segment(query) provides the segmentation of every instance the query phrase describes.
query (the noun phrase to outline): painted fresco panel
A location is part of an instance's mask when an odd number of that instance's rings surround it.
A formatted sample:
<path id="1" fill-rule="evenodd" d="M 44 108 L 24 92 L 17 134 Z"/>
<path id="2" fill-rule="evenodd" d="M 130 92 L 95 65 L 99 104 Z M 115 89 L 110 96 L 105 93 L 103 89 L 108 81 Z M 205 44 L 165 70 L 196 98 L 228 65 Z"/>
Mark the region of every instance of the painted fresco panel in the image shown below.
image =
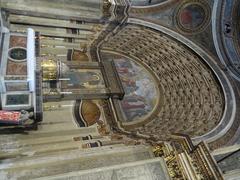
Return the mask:
<path id="1" fill-rule="evenodd" d="M 64 80 L 65 79 L 67 80 L 62 81 L 62 88 L 71 89 L 93 89 L 105 88 L 105 86 L 101 70 L 91 69 L 72 69 L 68 71 L 63 75 Z"/>
<path id="2" fill-rule="evenodd" d="M 196 28 L 202 24 L 205 18 L 205 13 L 203 7 L 200 6 L 195 4 L 193 4 L 186 7 L 181 11 L 180 16 L 180 22 L 184 28 L 189 29 L 191 29 Z"/>
<path id="3" fill-rule="evenodd" d="M 157 104 L 157 91 L 156 84 L 153 78 L 149 72 L 142 66 L 133 61 L 131 61 L 125 58 L 119 58 L 114 60 L 116 67 L 123 85 L 125 93 L 124 99 L 119 102 L 122 110 L 125 121 L 130 122 L 139 119 L 143 119 L 150 114 L 151 114 L 154 108 Z"/>
<path id="4" fill-rule="evenodd" d="M 10 38 L 10 48 L 15 47 L 21 47 L 26 48 L 27 46 L 27 37 L 25 36 L 16 36 L 18 35 L 14 36 L 16 35 L 11 35 Z"/>
<path id="5" fill-rule="evenodd" d="M 25 62 L 14 62 L 9 59 L 8 58 L 7 71 L 7 75 L 27 75 L 27 63 Z"/>

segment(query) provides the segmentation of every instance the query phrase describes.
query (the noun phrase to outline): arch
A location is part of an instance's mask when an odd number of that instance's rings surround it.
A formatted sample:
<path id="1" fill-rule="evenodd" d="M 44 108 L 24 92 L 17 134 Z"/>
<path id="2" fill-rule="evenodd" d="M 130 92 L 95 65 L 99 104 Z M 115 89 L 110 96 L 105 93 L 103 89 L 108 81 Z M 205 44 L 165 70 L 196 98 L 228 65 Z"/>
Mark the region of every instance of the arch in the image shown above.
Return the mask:
<path id="1" fill-rule="evenodd" d="M 120 36 L 118 40 L 126 38 L 126 32 L 133 31 L 137 34 L 138 29 L 134 27 L 139 26 L 139 30 L 146 28 L 149 34 L 152 32 L 156 31 L 155 36 L 163 40 L 162 44 L 167 43 L 174 44 L 168 48 L 180 48 L 174 50 L 178 53 L 170 56 L 172 58 L 176 58 L 189 49 L 191 50 L 194 58 L 201 59 L 207 68 L 205 73 L 210 73 L 209 78 L 211 79 L 201 79 L 205 75 L 201 73 L 201 69 L 199 71 L 199 76 L 190 71 L 194 68 L 201 68 L 201 63 L 197 63 L 187 66 L 187 68 L 182 68 L 177 66 L 174 61 L 167 65 L 164 61 L 163 61 L 170 49 L 164 49 L 160 51 L 154 48 L 154 42 L 149 42 L 145 39 L 145 46 L 149 48 L 143 50 L 154 52 L 153 57 L 158 56 L 164 58 L 160 61 L 162 67 L 165 67 L 165 71 L 159 74 L 162 76 L 167 76 L 171 73 L 178 73 L 181 71 L 185 71 L 182 73 L 183 77 L 185 73 L 189 74 L 193 77 L 197 76 L 201 77 L 198 81 L 194 82 L 190 80 L 189 82 L 184 81 L 177 83 L 165 83 L 165 88 L 176 89 L 177 85 L 192 87 L 191 82 L 195 86 L 201 86 L 205 83 L 211 85 L 215 78 L 217 83 L 219 83 L 219 87 L 215 89 L 212 93 L 213 97 L 208 101 L 208 97 L 198 89 L 185 91 L 184 89 L 175 90 L 166 92 L 166 97 L 176 97 L 171 99 L 167 98 L 167 105 L 171 104 L 171 102 L 178 101 L 183 104 L 182 110 L 186 110 L 184 112 L 189 114 L 188 118 L 182 120 L 189 120 L 191 116 L 194 117 L 201 116 L 198 112 L 197 106 L 203 110 L 201 115 L 206 116 L 207 113 L 201 101 L 206 101 L 211 105 L 208 107 L 213 108 L 218 105 L 212 104 L 217 97 L 213 92 L 222 89 L 223 103 L 219 105 L 220 110 L 222 106 L 222 113 L 220 116 L 216 110 L 211 112 L 208 117 L 209 119 L 214 118 L 216 113 L 218 114 L 219 122 L 213 126 L 212 124 L 212 129 L 204 133 L 191 138 L 197 142 L 203 140 L 207 140 L 207 142 L 212 142 L 223 136 L 230 128 L 235 118 L 236 106 L 235 98 L 233 90 L 231 87 L 230 83 L 225 75 L 210 56 L 206 54 L 203 50 L 184 37 L 166 28 L 156 24 L 133 18 L 129 18 L 128 23 L 129 28 L 125 31 L 119 31 Z M 135 54 L 136 48 L 129 49 L 123 42 L 122 45 L 111 43 L 111 38 L 108 39 L 108 45 L 103 46 L 103 49 L 108 50 L 108 47 L 114 51 L 119 51 L 120 48 L 122 53 Z M 182 114 L 178 112 L 174 112 L 172 116 L 169 115 L 169 109 L 163 109 L 161 116 L 171 118 L 166 122 L 171 122 L 172 118 L 179 116 L 181 120 Z M 172 76 L 169 81 L 179 82 L 175 79 L 179 76 Z M 199 102 L 199 105 L 193 104 L 188 104 L 188 101 L 194 101 Z M 199 90 L 199 97 L 193 95 L 194 91 L 196 91 Z M 144 39 L 144 35 L 140 33 L 137 37 L 139 37 L 138 40 L 142 38 Z M 131 48 L 131 44 L 136 44 L 132 38 L 129 43 Z M 142 53 L 140 57 L 147 58 L 147 54 Z M 168 69 L 168 65 L 174 66 L 174 70 Z M 170 39 L 161 38 L 165 35 L 171 37 Z M 192 60 L 186 56 L 185 62 Z M 179 51 L 179 49 L 183 48 L 187 46 L 186 50 Z M 178 46 L 174 47 L 176 42 L 180 42 Z M 175 129 L 169 129 L 168 133 L 173 131 Z M 142 129 L 136 129 L 140 131 L 145 128 L 143 125 Z M 153 64 L 148 67 L 152 68 Z M 113 38 L 117 38 L 116 34 Z M 189 127 L 192 132 L 194 130 Z M 210 90 L 208 87 L 206 91 Z M 178 98 L 179 95 L 182 99 Z M 187 112 L 186 109 L 190 109 Z M 159 116 L 154 118 L 159 118 Z M 149 126 L 151 126 L 151 122 Z M 124 129 L 127 130 L 131 129 Z"/>

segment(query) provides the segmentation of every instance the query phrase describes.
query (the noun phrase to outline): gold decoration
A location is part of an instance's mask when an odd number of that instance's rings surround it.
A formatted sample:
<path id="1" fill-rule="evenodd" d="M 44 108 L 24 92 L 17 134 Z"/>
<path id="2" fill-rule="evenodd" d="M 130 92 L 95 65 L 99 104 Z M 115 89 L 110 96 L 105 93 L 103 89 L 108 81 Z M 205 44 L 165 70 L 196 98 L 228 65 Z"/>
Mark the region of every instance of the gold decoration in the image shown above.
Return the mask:
<path id="1" fill-rule="evenodd" d="M 176 156 L 175 152 L 171 152 L 171 154 L 167 155 L 165 158 L 165 159 L 169 173 L 171 178 L 177 180 L 183 180 L 185 179 L 183 175 L 183 171 L 182 168 L 177 159 L 177 154 Z"/>
<path id="2" fill-rule="evenodd" d="M 56 89 L 49 89 L 48 91 L 44 91 L 43 94 L 45 96 L 50 96 L 59 95 L 60 94 L 59 90 L 55 88 Z"/>
<path id="3" fill-rule="evenodd" d="M 62 106 L 59 104 L 57 105 L 44 105 L 43 108 L 44 111 L 50 111 L 57 110 L 61 109 Z"/>
<path id="4" fill-rule="evenodd" d="M 51 60 L 43 60 L 41 63 L 43 78 L 43 80 L 56 80 L 58 75 L 58 70 L 57 61 Z"/>
<path id="5" fill-rule="evenodd" d="M 181 167 L 181 166 L 177 159 L 177 155 L 175 151 L 174 150 L 170 151 L 169 150 L 165 144 L 159 144 L 153 147 L 153 152 L 156 157 L 163 157 L 166 163 L 170 177 L 174 180 L 180 180 L 184 179 L 183 173 Z"/>
<path id="6" fill-rule="evenodd" d="M 161 145 L 158 145 L 153 147 L 153 152 L 156 157 L 160 157 L 164 156 L 164 152 L 163 148 L 165 148 Z"/>
<path id="7" fill-rule="evenodd" d="M 108 0 L 104 0 L 103 3 L 103 16 L 106 17 L 110 17 L 111 15 L 110 9 L 111 5 L 111 2 Z"/>
<path id="8" fill-rule="evenodd" d="M 97 127 L 99 134 L 101 134 L 103 136 L 108 135 L 110 133 L 108 128 L 104 121 L 100 119 L 98 120 L 97 121 Z"/>
<path id="9" fill-rule="evenodd" d="M 206 145 L 202 142 L 195 146 L 192 143 L 190 139 L 185 136 L 175 135 L 173 136 L 174 140 L 170 143 L 164 142 L 164 143 L 153 145 L 153 152 L 156 157 L 163 157 L 166 163 L 169 174 L 172 180 L 183 180 L 191 178 L 192 179 L 197 179 L 201 180 L 206 179 L 217 179 L 222 180 L 223 178 L 212 158 L 208 149 Z"/>

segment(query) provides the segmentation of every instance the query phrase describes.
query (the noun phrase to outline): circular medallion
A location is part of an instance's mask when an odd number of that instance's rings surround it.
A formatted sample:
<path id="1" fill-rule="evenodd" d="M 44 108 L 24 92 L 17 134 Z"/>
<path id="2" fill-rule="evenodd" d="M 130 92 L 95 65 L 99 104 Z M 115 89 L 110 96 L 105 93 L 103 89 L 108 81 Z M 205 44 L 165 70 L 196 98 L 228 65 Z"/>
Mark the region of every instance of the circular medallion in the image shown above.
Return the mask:
<path id="1" fill-rule="evenodd" d="M 13 47 L 15 48 L 11 48 L 9 51 L 9 58 L 14 61 L 25 61 L 27 57 L 27 52 L 25 48 L 19 47 Z"/>
<path id="2" fill-rule="evenodd" d="M 207 26 L 210 21 L 211 14 L 211 10 L 209 4 L 206 2 L 202 0 L 197 0 L 193 1 L 185 1 L 182 3 L 180 5 L 177 9 L 177 11 L 175 15 L 175 18 L 177 27 L 181 32 L 186 33 L 197 33 L 203 31 Z"/>

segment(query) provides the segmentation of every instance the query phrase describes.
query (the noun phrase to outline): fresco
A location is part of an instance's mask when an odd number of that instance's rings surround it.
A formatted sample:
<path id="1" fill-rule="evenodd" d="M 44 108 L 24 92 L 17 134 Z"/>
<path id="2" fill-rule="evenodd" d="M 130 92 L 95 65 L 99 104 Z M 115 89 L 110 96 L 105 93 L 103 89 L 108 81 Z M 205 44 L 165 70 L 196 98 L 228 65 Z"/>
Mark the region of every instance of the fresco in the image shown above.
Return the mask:
<path id="1" fill-rule="evenodd" d="M 10 38 L 10 46 L 9 44 L 10 48 L 15 47 L 21 47 L 26 48 L 27 46 L 27 37 L 19 35 L 11 35 Z"/>
<path id="2" fill-rule="evenodd" d="M 62 82 L 62 88 L 75 89 L 81 88 L 85 89 L 87 88 L 91 89 L 96 88 L 105 88 L 105 86 L 103 78 L 100 70 L 84 69 L 71 69 L 63 75 L 63 78 L 67 78 L 69 80 L 67 81 Z"/>
<path id="3" fill-rule="evenodd" d="M 7 67 L 7 75 L 27 75 L 27 63 L 25 62 L 15 62 L 9 59 L 8 58 Z"/>
<path id="4" fill-rule="evenodd" d="M 211 14 L 211 10 L 209 5 L 206 1 L 200 0 L 199 0 L 195 2 L 189 1 L 183 1 L 179 6 L 177 9 L 176 14 L 176 20 L 177 28 L 186 33 L 196 33 L 201 31 L 205 29 L 210 21 Z"/>
<path id="5" fill-rule="evenodd" d="M 148 71 L 139 64 L 136 63 L 125 58 L 114 59 L 115 64 L 121 80 L 124 87 L 125 94 L 124 99 L 120 102 L 120 106 L 123 113 L 124 119 L 125 121 L 130 122 L 135 120 L 144 118 L 152 112 L 157 103 L 157 90 L 154 79 Z"/>
<path id="6" fill-rule="evenodd" d="M 82 100 L 81 106 L 80 113 L 87 126 L 90 126 L 94 124 L 98 121 L 99 121 L 101 114 L 100 108 L 98 106 L 94 101 L 90 100 Z"/>
<path id="7" fill-rule="evenodd" d="M 189 5 L 183 9 L 182 10 L 180 13 L 180 22 L 183 27 L 187 29 L 197 28 L 198 26 L 202 24 L 205 18 L 205 16 L 204 9 L 200 6 L 196 4 L 193 4 Z"/>

